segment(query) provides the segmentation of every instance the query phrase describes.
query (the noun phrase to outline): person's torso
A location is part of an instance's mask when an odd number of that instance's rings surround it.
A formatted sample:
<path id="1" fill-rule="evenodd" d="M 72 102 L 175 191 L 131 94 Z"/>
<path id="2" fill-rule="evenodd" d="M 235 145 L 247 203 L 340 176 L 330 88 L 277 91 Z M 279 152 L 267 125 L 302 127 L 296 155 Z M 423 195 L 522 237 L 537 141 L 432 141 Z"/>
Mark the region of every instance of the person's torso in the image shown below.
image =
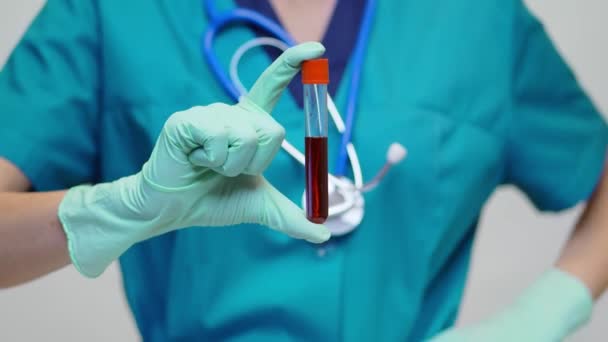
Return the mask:
<path id="1" fill-rule="evenodd" d="M 509 18 L 495 2 L 454 1 L 380 1 L 365 56 L 353 138 L 366 180 L 384 164 L 386 148 L 395 140 L 408 148 L 407 160 L 393 168 L 377 189 L 365 195 L 365 216 L 357 231 L 319 246 L 295 240 L 261 227 L 246 226 L 221 229 L 191 228 L 162 236 L 132 247 L 121 259 L 127 295 L 144 337 L 153 340 L 216 340 L 389 341 L 418 340 L 452 323 L 460 300 L 474 229 L 482 204 L 502 180 L 505 97 L 510 73 Z M 175 111 L 216 102 L 232 103 L 210 71 L 199 46 L 207 21 L 200 1 L 141 0 L 125 2 L 99 1 L 103 94 L 99 138 L 102 182 L 137 172 L 145 162 L 166 119 Z M 281 150 L 264 177 L 299 205 L 304 185 L 304 168 Z M 303 151 L 304 116 L 287 91 L 272 115 L 286 128 L 286 139 Z M 214 49 L 226 68 L 234 50 L 254 34 L 241 25 L 221 34 Z M 262 50 L 246 54 L 240 71 L 248 86 L 270 61 Z M 338 89 L 337 106 L 343 113 L 351 69 L 347 69 Z M 337 155 L 340 137 L 330 123 L 330 169 Z"/>

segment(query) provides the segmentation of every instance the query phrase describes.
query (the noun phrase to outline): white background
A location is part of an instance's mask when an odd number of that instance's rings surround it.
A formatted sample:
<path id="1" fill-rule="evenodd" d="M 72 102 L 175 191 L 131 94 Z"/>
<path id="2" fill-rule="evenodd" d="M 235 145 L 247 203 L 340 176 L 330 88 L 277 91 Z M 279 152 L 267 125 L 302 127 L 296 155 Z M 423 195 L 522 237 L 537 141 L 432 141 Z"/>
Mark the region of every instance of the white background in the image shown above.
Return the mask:
<path id="1" fill-rule="evenodd" d="M 581 208 L 558 215 L 542 215 L 536 212 L 520 193 L 511 189 L 500 189 L 491 199 L 484 211 L 481 227 L 474 252 L 473 269 L 471 273 L 459 322 L 463 324 L 472 323 L 507 304 L 554 261 Z M 132 341 L 140 339 L 126 304 L 116 263 L 106 273 L 96 280 L 86 280 L 70 267 L 18 288 L 0 290 L 0 341 Z M 603 113 L 608 113 L 608 24 L 605 20 L 608 13 L 608 2 L 604 0 L 571 1 L 561 0 L 528 0 L 528 4 L 543 21 L 562 53 L 579 76 L 580 80 Z M 0 65 L 2 65 L 22 33 L 42 4 L 43 0 L 0 0 Z M 608 299 L 604 298 L 597 304 L 592 322 L 573 337 L 571 341 L 608 341 Z"/>

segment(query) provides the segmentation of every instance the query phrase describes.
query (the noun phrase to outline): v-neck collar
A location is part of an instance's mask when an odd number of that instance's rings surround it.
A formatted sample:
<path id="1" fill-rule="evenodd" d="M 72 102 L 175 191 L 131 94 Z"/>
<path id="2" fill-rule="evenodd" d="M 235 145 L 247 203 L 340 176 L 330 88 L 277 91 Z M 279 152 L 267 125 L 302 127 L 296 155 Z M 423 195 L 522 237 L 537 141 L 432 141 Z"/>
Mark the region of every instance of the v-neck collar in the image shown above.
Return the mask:
<path id="1" fill-rule="evenodd" d="M 349 59 L 354 49 L 363 15 L 366 0 L 337 0 L 337 3 L 332 14 L 331 18 L 323 37 L 322 43 L 326 48 L 325 57 L 329 59 L 330 65 L 330 82 L 328 86 L 328 92 L 335 98 L 339 84 L 343 77 L 347 67 Z M 238 6 L 256 11 L 274 21 L 280 24 L 277 14 L 267 0 L 234 0 Z M 299 107 L 303 107 L 303 91 L 299 75 L 289 86 L 289 89 Z M 264 49 L 272 60 L 276 59 L 279 55 L 280 51 L 274 48 L 268 47 Z M 252 27 L 253 30 L 257 36 L 267 36 L 267 33 L 257 27 Z"/>

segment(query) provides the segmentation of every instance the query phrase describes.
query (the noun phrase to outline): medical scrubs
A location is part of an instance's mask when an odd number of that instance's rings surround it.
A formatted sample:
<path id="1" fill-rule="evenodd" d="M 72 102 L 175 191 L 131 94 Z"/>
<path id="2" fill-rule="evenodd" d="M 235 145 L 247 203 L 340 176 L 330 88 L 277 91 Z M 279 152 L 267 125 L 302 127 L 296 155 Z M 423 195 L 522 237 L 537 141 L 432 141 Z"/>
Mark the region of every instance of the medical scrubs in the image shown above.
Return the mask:
<path id="1" fill-rule="evenodd" d="M 134 245 L 120 259 L 128 301 L 145 341 L 420 341 L 453 324 L 461 298 L 480 209 L 498 186 L 510 184 L 522 190 L 539 210 L 561 210 L 589 197 L 601 174 L 608 137 L 606 125 L 537 21 L 518 0 L 398 1 L 379 1 L 362 74 L 362 85 L 353 137 L 367 179 L 384 163 L 384 150 L 395 140 L 409 149 L 408 160 L 394 168 L 376 190 L 366 194 L 366 214 L 358 230 L 320 246 L 292 239 L 263 227 L 189 228 Z M 134 0 L 130 1 L 50 0 L 31 26 L 0 73 L 0 154 L 22 170 L 38 191 L 62 189 L 88 182 L 107 182 L 139 171 L 148 157 L 165 120 L 176 111 L 220 101 L 231 102 L 201 57 L 199 42 L 208 22 L 199 0 Z M 264 175 L 287 196 L 300 203 L 304 182 L 304 168 L 282 151 Z M 285 128 L 290 141 L 303 150 L 303 115 L 293 95 L 287 91 L 273 114 Z M 226 66 L 234 49 L 257 33 L 246 27 L 236 27 L 222 35 L 214 49 Z M 246 55 L 241 72 L 248 86 L 271 60 L 261 49 Z M 352 66 L 347 65 L 334 87 L 338 107 L 343 108 Z M 339 135 L 330 130 L 330 164 L 337 155 Z M 224 10 L 236 4 L 218 0 Z"/>

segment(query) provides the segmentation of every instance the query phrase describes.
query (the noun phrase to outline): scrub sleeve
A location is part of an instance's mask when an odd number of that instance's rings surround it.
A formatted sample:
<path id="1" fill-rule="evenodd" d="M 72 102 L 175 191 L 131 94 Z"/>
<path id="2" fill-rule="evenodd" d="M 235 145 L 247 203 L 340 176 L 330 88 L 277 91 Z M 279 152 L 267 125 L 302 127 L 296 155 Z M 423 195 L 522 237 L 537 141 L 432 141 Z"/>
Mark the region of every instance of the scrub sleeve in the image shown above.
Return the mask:
<path id="1" fill-rule="evenodd" d="M 101 55 L 99 37 L 97 2 L 88 0 L 49 0 L 33 22 L 0 73 L 0 156 L 15 164 L 29 179 L 34 189 L 39 191 L 64 189 L 83 183 L 95 183 L 100 181 L 99 148 L 101 101 L 102 71 L 100 65 Z M 173 245 L 173 234 L 166 234 L 163 239 L 155 239 L 138 248 L 131 249 L 129 258 L 123 258 L 123 273 L 125 277 L 125 290 L 144 340 L 168 341 L 164 327 L 164 309 L 167 302 L 166 291 L 170 277 L 166 274 L 159 274 L 150 270 L 150 265 L 167 270 Z"/>
<path id="2" fill-rule="evenodd" d="M 608 131 L 606 123 L 579 85 L 575 77 L 554 47 L 541 24 L 521 3 L 514 26 L 515 36 L 514 49 L 517 53 L 513 65 L 511 116 L 506 141 L 506 183 L 513 184 L 522 190 L 539 210 L 555 211 L 567 208 L 589 198 L 597 184 L 603 170 L 608 140 Z"/>
<path id="3" fill-rule="evenodd" d="M 45 5 L 23 37 L 0 73 L 0 156 L 15 164 L 29 179 L 35 190 L 43 191 L 68 188 L 81 183 L 94 182 L 98 175 L 96 133 L 97 127 L 99 82 L 97 58 L 99 53 L 95 10 L 92 1 L 72 0 L 51 0 Z"/>

